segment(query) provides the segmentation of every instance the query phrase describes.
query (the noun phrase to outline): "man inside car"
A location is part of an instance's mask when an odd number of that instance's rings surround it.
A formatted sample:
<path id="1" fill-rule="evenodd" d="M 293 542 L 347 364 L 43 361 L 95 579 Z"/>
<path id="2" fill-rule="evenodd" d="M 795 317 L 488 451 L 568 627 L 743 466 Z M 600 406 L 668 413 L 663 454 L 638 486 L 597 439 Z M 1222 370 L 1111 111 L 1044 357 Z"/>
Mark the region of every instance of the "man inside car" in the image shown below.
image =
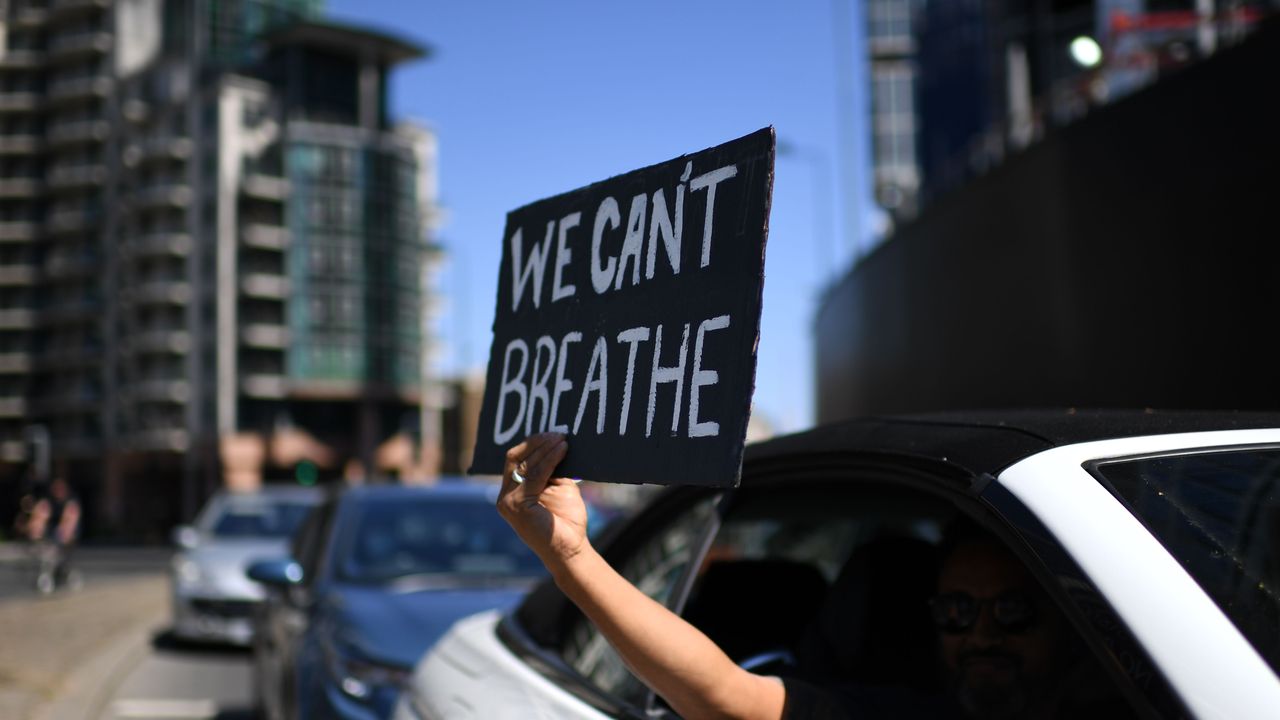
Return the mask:
<path id="1" fill-rule="evenodd" d="M 1027 569 L 997 540 L 972 528 L 947 539 L 931 609 L 938 633 L 938 650 L 947 692 L 931 694 L 870 688 L 851 682 L 812 684 L 799 679 L 768 677 L 742 669 L 702 632 L 634 587 L 600 556 L 588 541 L 585 509 L 575 481 L 551 475 L 568 450 L 563 434 L 546 433 L 529 437 L 507 453 L 503 487 L 497 503 L 499 512 L 543 561 L 559 587 L 603 633 L 636 676 L 668 702 L 684 718 L 802 719 L 821 718 L 1066 718 L 1085 712 L 1099 716 L 1112 707 L 1082 709 L 1068 695 L 1067 668 L 1073 655 L 1067 623 Z"/>

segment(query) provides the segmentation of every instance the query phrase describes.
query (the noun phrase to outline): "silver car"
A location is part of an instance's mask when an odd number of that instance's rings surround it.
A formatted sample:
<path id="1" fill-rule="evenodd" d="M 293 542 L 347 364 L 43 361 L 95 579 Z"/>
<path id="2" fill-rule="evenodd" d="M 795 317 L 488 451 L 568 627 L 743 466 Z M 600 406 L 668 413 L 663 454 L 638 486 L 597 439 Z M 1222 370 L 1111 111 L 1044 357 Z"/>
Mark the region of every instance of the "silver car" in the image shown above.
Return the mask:
<path id="1" fill-rule="evenodd" d="M 173 634 L 180 639 L 250 645 L 252 638 L 251 615 L 256 604 L 263 599 L 263 587 L 245 577 L 245 566 L 254 559 L 286 554 L 288 540 L 307 513 L 321 498 L 321 493 L 313 488 L 287 486 L 266 488 L 256 492 L 219 492 L 210 499 L 193 525 L 176 527 L 173 536 L 178 549 L 173 558 L 170 572 L 173 607 Z"/>

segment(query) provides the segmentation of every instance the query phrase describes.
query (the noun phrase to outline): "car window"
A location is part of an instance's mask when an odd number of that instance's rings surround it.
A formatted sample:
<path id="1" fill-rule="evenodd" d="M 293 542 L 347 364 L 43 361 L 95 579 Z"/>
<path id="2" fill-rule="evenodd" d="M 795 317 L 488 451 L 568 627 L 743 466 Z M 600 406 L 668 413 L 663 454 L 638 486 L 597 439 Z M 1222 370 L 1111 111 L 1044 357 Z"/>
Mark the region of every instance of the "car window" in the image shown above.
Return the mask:
<path id="1" fill-rule="evenodd" d="M 934 610 L 944 568 L 954 577 L 991 577 L 948 567 L 953 549 L 978 537 L 993 542 L 990 530 L 959 511 L 957 500 L 915 487 L 868 480 L 864 482 L 778 483 L 741 490 L 726 507 L 716 536 L 704 558 L 683 614 L 736 661 L 760 673 L 798 676 L 816 682 L 835 682 L 839 687 L 885 688 L 887 698 L 948 696 L 951 679 L 942 665 L 944 639 L 957 636 L 939 626 Z M 1069 626 L 1044 581 L 1020 558 L 1011 561 L 1025 567 L 1030 584 L 1018 591 L 1032 609 L 1025 626 L 1009 627 L 1010 636 L 1040 632 L 1061 641 L 1044 641 L 1041 647 L 1064 674 L 1057 690 L 1072 708 L 1104 709 L 1112 718 L 1133 716 L 1119 690 Z M 984 557 L 1018 557 L 1016 550 L 1001 538 L 1004 553 Z"/>
<path id="2" fill-rule="evenodd" d="M 622 560 L 614 561 L 619 572 L 647 595 L 663 605 L 671 606 L 680 580 L 694 558 L 713 518 L 716 495 L 700 499 L 672 517 Z M 648 689 L 630 673 L 619 656 L 591 623 L 579 614 L 568 631 L 562 650 L 563 658 L 578 672 L 604 691 L 625 702 L 638 706 L 644 703 Z"/>
<path id="3" fill-rule="evenodd" d="M 1280 673 L 1280 449 L 1269 448 L 1169 456 L 1100 463 L 1094 470 L 1118 492 L 1130 509 L 1180 562 L 1276 671 Z"/>
<path id="4" fill-rule="evenodd" d="M 821 634 L 812 628 L 830 594 L 847 592 L 833 589 L 855 553 L 876 550 L 885 557 L 892 552 L 900 587 L 914 587 L 922 604 L 933 578 L 933 549 L 954 509 L 931 496 L 878 484 L 781 485 L 740 491 L 729 505 L 713 542 L 699 569 L 684 616 L 720 646 L 734 661 L 749 662 L 768 656 L 794 666 L 807 634 Z M 927 624 L 921 604 L 914 618 L 901 618 L 901 623 Z M 927 652 L 928 626 L 919 630 L 921 653 Z M 889 582 L 890 577 L 866 578 L 867 582 Z"/>
<path id="5" fill-rule="evenodd" d="M 311 507 L 307 503 L 252 497 L 230 498 L 220 506 L 220 511 L 209 518 L 206 530 L 209 535 L 221 539 L 287 538 L 295 531 Z"/>
<path id="6" fill-rule="evenodd" d="M 543 565 L 486 500 L 428 497 L 393 497 L 373 499 L 358 504 L 344 521 L 335 547 L 334 562 L 335 577 L 340 581 L 361 584 L 381 584 L 413 578 L 446 582 L 451 578 L 525 579 L 544 574 Z"/>

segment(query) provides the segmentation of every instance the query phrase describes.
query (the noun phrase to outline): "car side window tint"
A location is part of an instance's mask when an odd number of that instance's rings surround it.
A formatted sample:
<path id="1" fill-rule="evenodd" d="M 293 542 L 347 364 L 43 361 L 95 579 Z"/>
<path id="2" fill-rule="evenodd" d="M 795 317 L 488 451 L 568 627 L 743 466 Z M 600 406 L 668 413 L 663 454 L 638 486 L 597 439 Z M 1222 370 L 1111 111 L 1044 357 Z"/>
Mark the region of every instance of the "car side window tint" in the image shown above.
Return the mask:
<path id="1" fill-rule="evenodd" d="M 712 496 L 698 500 L 652 535 L 616 566 L 621 574 L 647 595 L 662 604 L 670 606 L 680 580 L 700 549 L 699 545 L 714 515 L 716 498 Z M 604 637 L 588 620 L 579 615 L 567 632 L 562 653 L 566 662 L 600 689 L 628 703 L 640 706 L 646 698 L 648 690 L 628 669 Z"/>
<path id="2" fill-rule="evenodd" d="M 1274 448 L 1256 449 L 1147 458 L 1099 464 L 1094 472 L 1109 482 L 1131 510 L 1186 569 L 1270 665 L 1273 671 L 1280 672 L 1280 585 L 1280 450 Z"/>

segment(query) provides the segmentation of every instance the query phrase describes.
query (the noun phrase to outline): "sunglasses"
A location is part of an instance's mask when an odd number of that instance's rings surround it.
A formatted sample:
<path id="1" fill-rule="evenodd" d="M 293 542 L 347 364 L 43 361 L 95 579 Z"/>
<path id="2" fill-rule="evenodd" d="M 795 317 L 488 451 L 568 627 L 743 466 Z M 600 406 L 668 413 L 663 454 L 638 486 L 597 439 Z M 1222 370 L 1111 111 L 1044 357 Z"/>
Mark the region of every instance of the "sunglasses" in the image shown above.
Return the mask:
<path id="1" fill-rule="evenodd" d="M 990 605 L 992 619 L 1004 633 L 1019 634 L 1031 629 L 1036 619 L 1035 607 L 1030 598 L 1021 592 L 1011 591 L 992 598 L 976 598 L 966 592 L 953 592 L 937 595 L 928 602 L 936 628 L 946 634 L 961 634 L 969 632 L 978 621 L 984 606 Z"/>

